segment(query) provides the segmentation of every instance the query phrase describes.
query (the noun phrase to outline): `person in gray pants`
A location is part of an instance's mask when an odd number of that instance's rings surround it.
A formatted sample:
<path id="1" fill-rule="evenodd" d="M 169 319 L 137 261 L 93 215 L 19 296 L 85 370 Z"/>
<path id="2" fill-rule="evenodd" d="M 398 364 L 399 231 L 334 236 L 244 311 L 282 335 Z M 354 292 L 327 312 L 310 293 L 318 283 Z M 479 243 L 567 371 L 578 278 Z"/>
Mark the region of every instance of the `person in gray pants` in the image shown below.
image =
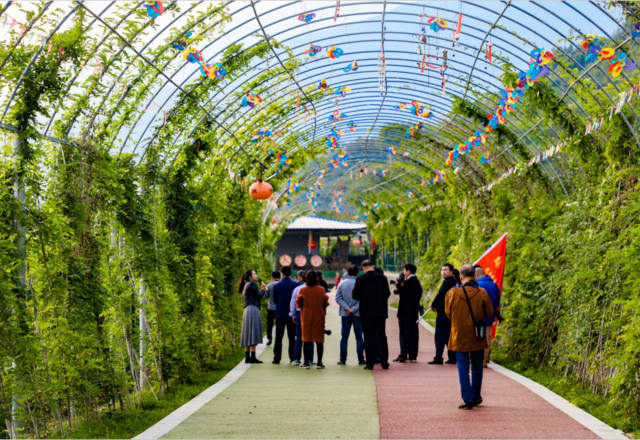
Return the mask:
<path id="1" fill-rule="evenodd" d="M 363 350 L 364 346 L 362 332 L 362 328 L 359 315 L 359 301 L 353 299 L 352 293 L 359 270 L 357 266 L 350 266 L 345 277 L 338 286 L 335 297 L 336 302 L 339 306 L 339 313 L 342 322 L 340 348 L 340 361 L 336 364 L 341 365 L 346 365 L 348 341 L 349 334 L 352 326 L 356 340 L 356 348 L 359 365 L 365 365 Z"/>

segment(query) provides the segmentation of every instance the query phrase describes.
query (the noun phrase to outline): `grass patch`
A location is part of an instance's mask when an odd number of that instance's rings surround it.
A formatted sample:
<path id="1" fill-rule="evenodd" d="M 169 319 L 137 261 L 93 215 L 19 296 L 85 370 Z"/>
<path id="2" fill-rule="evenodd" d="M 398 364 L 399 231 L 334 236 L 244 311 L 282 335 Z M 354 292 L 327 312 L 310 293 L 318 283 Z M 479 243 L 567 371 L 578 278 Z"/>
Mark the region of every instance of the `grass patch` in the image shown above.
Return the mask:
<path id="1" fill-rule="evenodd" d="M 123 410 L 112 412 L 105 411 L 96 415 L 94 419 L 77 425 L 71 432 L 54 434 L 54 438 L 131 438 L 145 430 L 185 403 L 192 399 L 227 374 L 244 356 L 244 350 L 237 350 L 213 364 L 210 370 L 204 371 L 194 376 L 188 384 L 178 383 L 172 385 L 167 392 L 156 401 L 150 394 L 143 396 L 140 408 Z"/>
<path id="2" fill-rule="evenodd" d="M 640 421 L 625 415 L 623 408 L 613 404 L 605 397 L 594 394 L 588 387 L 584 386 L 581 382 L 570 377 L 566 378 L 558 375 L 556 371 L 538 368 L 526 363 L 512 360 L 505 353 L 492 351 L 491 358 L 500 364 L 546 387 L 605 423 L 626 433 L 631 433 L 634 438 L 640 438 Z"/>

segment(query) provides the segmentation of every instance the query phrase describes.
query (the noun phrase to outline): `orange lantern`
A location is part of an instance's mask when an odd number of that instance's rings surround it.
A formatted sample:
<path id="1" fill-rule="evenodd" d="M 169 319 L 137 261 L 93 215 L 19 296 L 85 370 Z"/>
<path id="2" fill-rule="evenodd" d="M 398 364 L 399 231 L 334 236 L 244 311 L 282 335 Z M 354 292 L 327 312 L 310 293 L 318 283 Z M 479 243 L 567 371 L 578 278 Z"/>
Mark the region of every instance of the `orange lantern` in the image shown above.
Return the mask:
<path id="1" fill-rule="evenodd" d="M 361 239 L 357 236 L 356 236 L 353 241 L 353 245 L 357 247 L 361 245 L 362 243 Z"/>
<path id="2" fill-rule="evenodd" d="M 254 199 L 260 199 L 260 200 L 269 198 L 273 193 L 273 187 L 268 183 L 261 180 L 257 180 L 259 181 L 255 182 L 250 186 L 249 191 L 250 196 Z"/>

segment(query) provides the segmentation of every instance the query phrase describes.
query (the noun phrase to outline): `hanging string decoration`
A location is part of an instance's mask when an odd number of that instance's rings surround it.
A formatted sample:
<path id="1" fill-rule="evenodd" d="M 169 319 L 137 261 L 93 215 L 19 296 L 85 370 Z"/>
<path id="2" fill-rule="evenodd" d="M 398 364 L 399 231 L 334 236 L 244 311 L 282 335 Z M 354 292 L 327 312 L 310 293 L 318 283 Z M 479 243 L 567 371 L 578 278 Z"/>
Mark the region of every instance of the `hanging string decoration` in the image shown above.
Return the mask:
<path id="1" fill-rule="evenodd" d="M 164 13 L 165 11 L 162 1 L 156 1 L 154 2 L 149 2 L 145 5 L 146 7 L 147 13 L 149 17 L 154 18 L 155 18 Z"/>
<path id="2" fill-rule="evenodd" d="M 242 98 L 241 105 L 243 107 L 247 106 L 251 108 L 252 108 L 256 105 L 261 104 L 263 100 L 262 99 L 259 95 L 254 95 L 250 93 L 248 93 Z"/>
<path id="3" fill-rule="evenodd" d="M 327 49 L 327 56 L 333 59 L 336 59 L 343 55 L 344 53 L 342 49 L 338 48 L 334 45 L 328 48 Z"/>
<path id="4" fill-rule="evenodd" d="M 322 46 L 311 44 L 310 46 L 304 53 L 309 55 L 311 57 L 315 56 L 317 54 L 323 50 Z"/>
<path id="5" fill-rule="evenodd" d="M 491 41 L 487 43 L 485 47 L 485 56 L 489 63 L 492 64 L 492 43 Z"/>
<path id="6" fill-rule="evenodd" d="M 356 60 L 353 60 L 348 66 L 343 69 L 343 70 L 345 73 L 354 72 L 358 70 L 359 66 Z"/>
<path id="7" fill-rule="evenodd" d="M 309 23 L 315 18 L 316 14 L 314 13 L 306 13 L 298 16 L 298 20 L 305 23 Z"/>
<path id="8" fill-rule="evenodd" d="M 492 114 L 488 115 L 488 122 L 483 131 L 476 130 L 473 135 L 469 137 L 465 143 L 455 145 L 453 149 L 447 154 L 446 164 L 453 168 L 456 164 L 456 160 L 462 155 L 469 154 L 473 148 L 485 144 L 488 138 L 488 134 L 496 130 L 498 126 L 505 123 L 507 119 L 506 115 L 516 109 L 519 98 L 523 96 L 526 90 L 527 90 L 543 77 L 547 75 L 549 70 L 548 66 L 554 59 L 554 54 L 541 48 L 531 51 L 529 69 L 525 72 L 519 72 L 517 82 L 515 86 L 508 86 L 499 91 L 502 97 L 499 101 L 497 106 Z"/>

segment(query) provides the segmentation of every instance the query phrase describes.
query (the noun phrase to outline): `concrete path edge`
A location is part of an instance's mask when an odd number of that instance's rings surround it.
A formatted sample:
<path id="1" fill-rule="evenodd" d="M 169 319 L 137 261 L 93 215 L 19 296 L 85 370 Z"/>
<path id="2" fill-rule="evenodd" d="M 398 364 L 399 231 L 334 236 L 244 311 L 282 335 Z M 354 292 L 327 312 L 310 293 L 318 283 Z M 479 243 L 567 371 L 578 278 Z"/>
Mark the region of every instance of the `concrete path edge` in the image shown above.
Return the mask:
<path id="1" fill-rule="evenodd" d="M 236 381 L 247 371 L 251 364 L 246 364 L 243 359 L 221 379 L 194 398 L 177 409 L 143 432 L 134 437 L 132 440 L 155 440 L 165 435 L 180 424 L 213 399 Z M 263 343 L 256 347 L 256 356 L 260 356 L 267 346 Z"/>
<path id="2" fill-rule="evenodd" d="M 542 385 L 492 361 L 488 367 L 522 385 L 590 430 L 606 440 L 628 440 L 629 438 L 620 430 L 613 428 L 587 412 L 578 407 Z M 435 328 L 424 320 L 420 320 L 420 324 L 430 332 L 435 334 Z"/>

